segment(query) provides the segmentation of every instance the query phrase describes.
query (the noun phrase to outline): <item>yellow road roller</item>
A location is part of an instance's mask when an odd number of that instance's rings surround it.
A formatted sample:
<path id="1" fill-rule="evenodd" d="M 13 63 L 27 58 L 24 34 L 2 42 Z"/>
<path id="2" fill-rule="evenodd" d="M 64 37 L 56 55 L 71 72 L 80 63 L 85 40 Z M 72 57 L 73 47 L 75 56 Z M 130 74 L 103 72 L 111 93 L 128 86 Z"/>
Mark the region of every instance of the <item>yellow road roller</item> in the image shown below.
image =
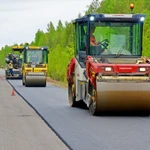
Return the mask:
<path id="1" fill-rule="evenodd" d="M 74 21 L 75 31 L 75 57 L 71 59 L 69 63 L 67 68 L 66 75 L 68 83 L 68 97 L 70 106 L 74 107 L 81 105 L 80 101 L 84 102 L 89 109 L 91 114 L 94 115 L 106 112 L 136 112 L 144 114 L 149 114 L 150 108 L 150 59 L 142 56 L 142 52 L 143 26 L 145 15 L 143 14 L 89 14 L 83 17 L 78 18 Z"/>
<path id="2" fill-rule="evenodd" d="M 45 87 L 46 85 L 47 70 L 48 56 L 48 52 L 49 52 L 47 47 L 28 46 L 27 46 L 24 46 L 23 49 L 23 60 L 22 71 L 23 75 L 22 80 L 22 84 L 26 86 L 27 87 Z"/>

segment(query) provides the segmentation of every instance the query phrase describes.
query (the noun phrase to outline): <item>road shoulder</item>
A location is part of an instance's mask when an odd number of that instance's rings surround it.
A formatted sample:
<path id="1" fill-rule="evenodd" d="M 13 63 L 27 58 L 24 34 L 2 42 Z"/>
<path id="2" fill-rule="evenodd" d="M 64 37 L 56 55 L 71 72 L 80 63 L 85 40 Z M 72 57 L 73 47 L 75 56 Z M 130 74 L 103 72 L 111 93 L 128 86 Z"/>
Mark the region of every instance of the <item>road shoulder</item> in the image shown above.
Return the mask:
<path id="1" fill-rule="evenodd" d="M 30 106 L 15 92 L 14 92 L 12 88 L 4 78 L 4 76 L 1 76 L 0 83 L 0 120 L 1 118 L 0 125 L 0 149 L 5 150 L 65 150 L 69 149 L 66 146 L 59 138 L 47 125 Z"/>

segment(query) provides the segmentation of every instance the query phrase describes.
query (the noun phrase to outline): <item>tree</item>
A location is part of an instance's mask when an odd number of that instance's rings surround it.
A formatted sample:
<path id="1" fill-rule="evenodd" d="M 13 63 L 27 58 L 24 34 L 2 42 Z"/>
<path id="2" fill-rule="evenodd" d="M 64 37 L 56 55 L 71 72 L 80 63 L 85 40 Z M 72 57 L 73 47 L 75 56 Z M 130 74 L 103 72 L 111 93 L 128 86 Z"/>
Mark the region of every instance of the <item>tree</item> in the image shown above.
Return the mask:
<path id="1" fill-rule="evenodd" d="M 46 44 L 49 48 L 51 51 L 54 47 L 56 42 L 55 39 L 55 35 L 56 31 L 52 22 L 51 22 L 46 26 L 48 27 L 47 30 L 45 40 L 46 40 Z"/>
<path id="2" fill-rule="evenodd" d="M 93 0 L 93 1 L 88 7 L 87 5 L 88 10 L 84 13 L 88 14 L 91 13 L 96 13 L 99 7 L 100 7 L 100 3 L 99 0 Z"/>
<path id="3" fill-rule="evenodd" d="M 44 32 L 39 29 L 35 35 L 35 42 L 34 40 L 35 45 L 40 46 L 43 44 L 44 40 Z"/>

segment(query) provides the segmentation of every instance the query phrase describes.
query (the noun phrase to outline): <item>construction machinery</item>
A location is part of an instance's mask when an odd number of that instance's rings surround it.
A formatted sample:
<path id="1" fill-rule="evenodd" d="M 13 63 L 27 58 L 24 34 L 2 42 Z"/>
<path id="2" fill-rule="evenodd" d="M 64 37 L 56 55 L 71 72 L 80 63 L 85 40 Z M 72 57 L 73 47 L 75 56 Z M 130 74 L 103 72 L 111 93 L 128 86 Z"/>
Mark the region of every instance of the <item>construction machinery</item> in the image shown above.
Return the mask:
<path id="1" fill-rule="evenodd" d="M 71 107 L 79 106 L 81 101 L 85 103 L 89 109 L 92 115 L 99 114 L 105 112 L 136 112 L 144 114 L 149 114 L 150 106 L 150 60 L 146 57 L 142 57 L 143 22 L 145 18 L 145 14 L 89 14 L 83 17 L 78 18 L 74 21 L 75 31 L 75 57 L 71 59 L 67 67 L 66 75 L 68 83 L 68 93 L 69 103 Z M 95 28 L 94 36 L 98 42 L 100 43 L 94 46 L 90 44 L 90 34 L 94 25 Z"/>
<path id="2" fill-rule="evenodd" d="M 8 54 L 8 55 L 5 59 L 6 65 L 7 63 L 7 66 L 5 70 L 5 75 L 6 79 L 22 79 L 22 59 L 21 55 L 22 55 L 20 50 L 16 49 L 16 46 L 15 46 L 13 47 L 12 48 L 12 52 Z M 13 68 L 13 76 L 11 75 L 10 70 L 8 66 L 8 65 L 11 61 L 12 62 Z"/>
<path id="3" fill-rule="evenodd" d="M 23 71 L 23 75 L 22 84 L 26 86 L 26 87 L 31 86 L 36 86 L 45 87 L 46 85 L 47 70 L 48 56 L 48 52 L 49 52 L 47 47 L 28 46 L 27 46 L 25 46 L 24 49 L 24 54 L 23 58 L 24 58 L 22 70 Z"/>
<path id="4" fill-rule="evenodd" d="M 26 86 L 27 87 L 32 86 L 37 87 L 35 86 L 44 87 L 46 86 L 47 69 L 48 58 L 48 54 L 49 52 L 47 47 L 41 46 L 43 47 L 33 46 L 18 46 L 14 48 L 17 49 L 23 52 L 23 56 L 22 71 L 22 84 Z"/>

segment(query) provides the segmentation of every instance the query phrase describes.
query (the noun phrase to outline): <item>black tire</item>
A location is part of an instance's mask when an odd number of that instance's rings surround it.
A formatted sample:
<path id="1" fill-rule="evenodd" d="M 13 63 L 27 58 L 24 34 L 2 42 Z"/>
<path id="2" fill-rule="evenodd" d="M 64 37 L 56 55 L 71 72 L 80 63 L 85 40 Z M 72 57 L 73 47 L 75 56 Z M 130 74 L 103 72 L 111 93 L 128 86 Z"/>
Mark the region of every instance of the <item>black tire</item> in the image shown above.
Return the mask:
<path id="1" fill-rule="evenodd" d="M 87 105 L 82 101 L 84 100 L 76 101 L 76 88 L 75 84 L 73 84 L 68 83 L 68 95 L 69 103 L 71 107 L 75 107 L 80 108 L 87 109 Z M 75 81 L 73 82 L 75 83 Z"/>
<path id="2" fill-rule="evenodd" d="M 76 99 L 75 94 L 75 89 L 73 88 L 75 88 L 74 84 L 70 84 L 68 81 L 68 93 L 69 105 L 72 107 L 76 107 L 77 106 L 77 102 L 74 100 Z"/>
<path id="3" fill-rule="evenodd" d="M 89 110 L 92 115 L 95 116 L 98 114 L 96 110 L 96 107 L 94 102 L 92 102 L 89 107 Z"/>
<path id="4" fill-rule="evenodd" d="M 89 110 L 92 115 L 96 116 L 98 113 L 96 109 L 96 98 L 93 100 L 95 101 L 91 100 L 91 104 L 89 106 Z M 90 97 L 96 97 L 96 90 L 90 83 L 89 87 L 90 85 L 89 89 L 89 93 Z"/>
<path id="5" fill-rule="evenodd" d="M 25 77 L 25 87 L 28 87 L 28 85 L 26 81 L 26 75 Z"/>

